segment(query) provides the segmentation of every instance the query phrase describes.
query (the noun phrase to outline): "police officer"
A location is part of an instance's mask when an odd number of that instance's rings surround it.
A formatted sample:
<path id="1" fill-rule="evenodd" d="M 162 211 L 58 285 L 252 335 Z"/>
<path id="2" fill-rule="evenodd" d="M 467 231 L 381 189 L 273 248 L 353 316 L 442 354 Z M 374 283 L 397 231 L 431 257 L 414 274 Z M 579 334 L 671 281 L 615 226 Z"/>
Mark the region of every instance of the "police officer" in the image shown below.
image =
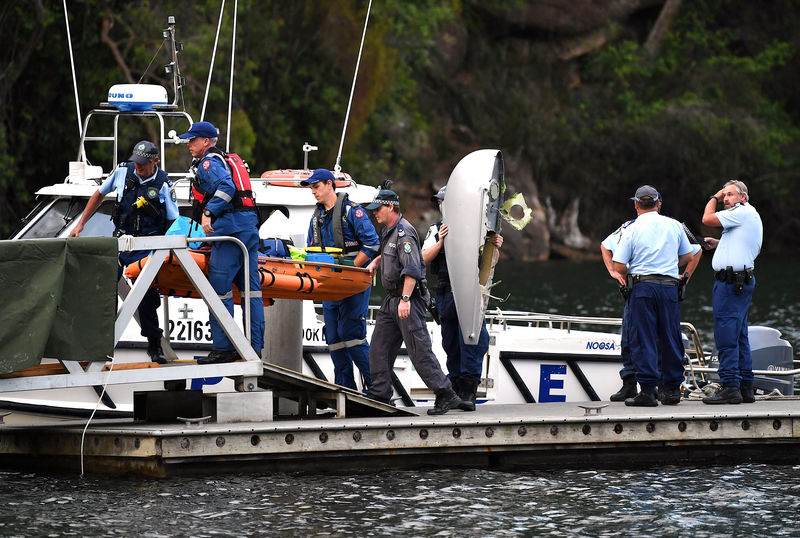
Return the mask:
<path id="1" fill-rule="evenodd" d="M 233 315 L 233 297 L 232 286 L 234 282 L 239 290 L 243 290 L 245 279 L 249 279 L 250 293 L 250 329 L 251 345 L 260 357 L 263 348 L 264 328 L 264 310 L 258 271 L 258 217 L 253 207 L 238 207 L 233 201 L 241 199 L 242 193 L 237 191 L 231 176 L 231 171 L 216 146 L 218 131 L 210 122 L 194 122 L 188 132 L 179 136 L 183 139 L 188 139 L 189 150 L 194 159 L 192 167 L 196 175 L 193 185 L 203 194 L 201 226 L 207 236 L 229 236 L 237 238 L 246 246 L 249 257 L 249 275 L 244 275 L 244 260 L 239 246 L 229 241 L 213 242 L 209 265 L 209 281 L 228 311 Z M 212 350 L 207 357 L 198 359 L 198 364 L 208 364 L 234 362 L 240 358 L 233 345 L 215 317 L 211 315 Z"/>
<path id="2" fill-rule="evenodd" d="M 747 316 L 755 285 L 754 261 L 760 251 L 763 238 L 762 222 L 756 209 L 750 204 L 747 186 L 742 181 L 730 180 L 706 204 L 702 220 L 704 225 L 723 228 L 720 240 L 710 237 L 704 238 L 710 247 L 716 249 L 712 261 L 716 277 L 712 293 L 715 343 L 719 354 L 719 375 L 723 388 L 713 395 L 703 398 L 703 402 L 709 404 L 754 403 L 752 360 L 748 334 Z M 715 210 L 721 201 L 724 207 L 720 212 Z"/>
<path id="3" fill-rule="evenodd" d="M 352 261 L 354 266 L 361 267 L 369 263 L 378 253 L 379 239 L 366 211 L 357 204 L 349 200 L 346 193 L 335 193 L 335 177 L 328 169 L 316 169 L 301 185 L 310 186 L 313 194 L 318 202 L 309 226 L 307 245 L 314 247 L 334 247 L 342 249 L 343 258 Z M 371 286 L 363 291 L 339 301 L 322 301 L 326 339 L 334 366 L 335 383 L 355 390 L 357 387 L 354 380 L 353 363 L 357 366 L 364 378 L 364 388 L 370 386 L 369 347 L 366 338 L 366 324 Z"/>
<path id="4" fill-rule="evenodd" d="M 126 235 L 141 236 L 164 235 L 171 224 L 179 215 L 174 189 L 166 173 L 157 166 L 159 159 L 157 145 L 143 139 L 135 145 L 128 162 L 122 163 L 112 172 L 90 198 L 77 224 L 69 236 L 78 238 L 85 225 L 98 209 L 106 195 L 115 190 L 117 199 L 112 216 L 115 227 L 114 236 Z M 148 338 L 147 352 L 153 362 L 167 364 L 161 345 L 163 330 L 159 327 L 157 311 L 160 304 L 160 297 L 157 291 L 151 288 L 145 294 L 138 308 L 141 335 Z M 149 251 L 120 252 L 119 279 L 125 266 L 135 262 L 149 255 Z"/>
<path id="5" fill-rule="evenodd" d="M 624 297 L 622 319 L 620 349 L 622 368 L 619 374 L 623 384 L 618 392 L 610 396 L 610 401 L 624 401 L 629 398 L 633 398 L 638 394 L 634 368 L 629 341 L 630 321 L 629 321 L 627 297 Z M 624 223 L 607 237 L 600 245 L 601 255 L 605 266 L 610 276 L 622 287 L 627 287 L 626 278 L 619 274 L 614 267 L 613 260 L 613 254 L 625 230 L 637 220 L 633 219 Z M 692 250 L 692 257 L 682 273 L 688 283 L 702 256 L 702 248 L 695 240 L 687 234 Z M 659 200 L 658 208 L 664 200 Z M 663 401 L 663 392 L 660 397 Z"/>
<path id="6" fill-rule="evenodd" d="M 387 294 L 378 312 L 370 348 L 370 366 L 372 381 L 369 391 L 370 397 L 385 403 L 391 403 L 392 389 L 391 376 L 398 351 L 404 341 L 410 359 L 423 381 L 436 395 L 434 407 L 426 412 L 431 415 L 439 415 L 461 405 L 461 401 L 452 388 L 451 382 L 444 374 L 432 350 L 426 323 L 426 306 L 430 297 L 424 286 L 425 264 L 421 257 L 419 240 L 416 230 L 399 212 L 399 196 L 386 188 L 380 190 L 366 209 L 373 211 L 376 221 L 385 226 L 381 234 L 381 253 L 367 266 L 372 274 L 381 267 L 381 281 Z"/>
<path id="7" fill-rule="evenodd" d="M 441 323 L 442 346 L 447 355 L 447 365 L 448 375 L 455 391 L 462 401 L 461 410 L 474 411 L 476 402 L 477 390 L 481 380 L 483 361 L 489 347 L 489 336 L 484 319 L 481 329 L 478 343 L 474 345 L 466 344 L 462 338 L 448 271 L 444 247 L 444 241 L 449 231 L 447 226 L 440 221 L 433 224 L 429 229 L 422 248 L 422 256 L 425 262 L 438 277 L 435 300 Z M 439 208 L 444 201 L 446 186 L 440 189 L 431 199 Z M 503 240 L 501 235 L 493 234 L 491 240 L 498 249 L 502 246 Z"/>
<path id="8" fill-rule="evenodd" d="M 629 406 L 658 406 L 656 389 L 660 380 L 664 383 L 664 392 L 661 400 L 663 404 L 674 405 L 680 402 L 680 386 L 683 380 L 683 361 L 684 352 L 680 328 L 680 316 L 678 294 L 679 273 L 678 267 L 689 263 L 692 258 L 692 249 L 681 224 L 673 219 L 659 215 L 660 195 L 653 186 L 645 185 L 638 188 L 633 198 L 638 216 L 634 224 L 628 226 L 613 254 L 614 269 L 624 280 L 630 272 L 633 282 L 633 288 L 628 300 L 629 331 L 631 352 L 636 378 L 642 391 L 634 397 L 626 399 L 625 404 Z M 661 357 L 661 373 L 659 369 L 659 353 Z"/>

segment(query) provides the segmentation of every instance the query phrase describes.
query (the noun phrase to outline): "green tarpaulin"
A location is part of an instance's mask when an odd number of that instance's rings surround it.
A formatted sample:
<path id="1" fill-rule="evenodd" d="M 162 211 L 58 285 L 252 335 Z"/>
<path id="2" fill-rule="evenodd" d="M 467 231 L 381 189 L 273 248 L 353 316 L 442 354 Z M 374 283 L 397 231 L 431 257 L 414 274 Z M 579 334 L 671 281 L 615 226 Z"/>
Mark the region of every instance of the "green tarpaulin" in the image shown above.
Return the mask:
<path id="1" fill-rule="evenodd" d="M 113 353 L 118 255 L 116 238 L 87 237 L 83 238 L 7 241 L 0 241 L 0 344 L 0 374 L 14 372 L 39 364 L 43 357 L 87 361 L 104 360 Z"/>

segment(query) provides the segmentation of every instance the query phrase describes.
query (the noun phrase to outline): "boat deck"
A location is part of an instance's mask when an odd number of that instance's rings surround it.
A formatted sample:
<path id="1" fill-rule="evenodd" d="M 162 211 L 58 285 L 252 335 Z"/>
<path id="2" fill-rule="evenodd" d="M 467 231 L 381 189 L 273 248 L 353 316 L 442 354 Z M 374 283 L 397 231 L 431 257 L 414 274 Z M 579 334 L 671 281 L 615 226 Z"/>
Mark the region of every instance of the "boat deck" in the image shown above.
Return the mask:
<path id="1" fill-rule="evenodd" d="M 126 473 L 160 477 L 184 474 L 255 471 L 352 472 L 414 467 L 470 467 L 507 469 L 559 467 L 563 468 L 632 467 L 687 463 L 692 465 L 749 461 L 796 464 L 800 455 L 800 399 L 782 398 L 752 404 L 709 406 L 697 401 L 683 401 L 677 406 L 660 406 L 656 408 L 630 408 L 621 403 L 604 402 L 503 405 L 479 405 L 475 412 L 452 411 L 444 416 L 428 416 L 425 408 L 404 408 L 405 416 L 358 418 L 319 417 L 261 422 L 190 425 L 139 423 L 128 420 L 91 422 L 83 443 L 83 466 L 89 473 Z M 81 442 L 85 421 L 62 422 L 32 426 L 0 425 L 0 466 L 38 470 L 80 470 Z M 580 407 L 602 405 L 600 413 Z"/>

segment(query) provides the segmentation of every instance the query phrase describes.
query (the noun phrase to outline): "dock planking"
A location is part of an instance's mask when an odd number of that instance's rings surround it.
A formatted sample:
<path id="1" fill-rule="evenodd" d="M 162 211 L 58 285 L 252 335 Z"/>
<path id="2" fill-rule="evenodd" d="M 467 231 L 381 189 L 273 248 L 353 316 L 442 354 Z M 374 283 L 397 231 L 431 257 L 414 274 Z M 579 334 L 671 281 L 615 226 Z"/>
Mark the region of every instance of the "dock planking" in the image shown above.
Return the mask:
<path id="1" fill-rule="evenodd" d="M 474 413 L 454 411 L 442 416 L 427 416 L 425 408 L 406 408 L 406 416 L 355 418 L 316 417 L 304 419 L 281 419 L 263 423 L 157 424 L 120 420 L 96 420 L 89 425 L 83 445 L 84 468 L 87 473 L 129 474 L 159 477 L 175 475 L 235 472 L 369 472 L 390 468 L 465 467 L 501 469 L 558 468 L 648 467 L 669 464 L 706 464 L 743 462 L 797 463 L 800 453 L 800 399 L 774 399 L 743 405 L 707 406 L 698 401 L 682 401 L 679 405 L 637 409 L 611 401 L 601 414 L 586 415 L 580 404 L 564 403 L 501 405 L 479 405 Z M 61 421 L 56 423 L 18 426 L 11 424 L 0 426 L 0 467 L 43 471 L 76 471 L 80 470 L 81 438 L 86 421 Z"/>

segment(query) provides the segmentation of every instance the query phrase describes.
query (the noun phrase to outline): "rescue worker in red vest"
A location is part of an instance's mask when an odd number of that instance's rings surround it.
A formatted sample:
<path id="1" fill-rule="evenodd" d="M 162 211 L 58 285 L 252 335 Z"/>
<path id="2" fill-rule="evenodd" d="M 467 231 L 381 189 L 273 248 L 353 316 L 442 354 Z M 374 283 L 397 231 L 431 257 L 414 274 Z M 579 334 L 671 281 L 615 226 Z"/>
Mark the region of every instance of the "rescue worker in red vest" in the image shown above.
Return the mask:
<path id="1" fill-rule="evenodd" d="M 141 236 L 164 235 L 172 222 L 179 216 L 174 189 L 166 173 L 157 166 L 159 159 L 157 145 L 143 139 L 135 145 L 128 162 L 122 163 L 109 175 L 89 200 L 70 237 L 78 237 L 83 230 L 85 225 L 101 205 L 106 195 L 116 190 L 117 201 L 112 216 L 115 227 L 114 236 L 126 235 Z M 160 304 L 160 297 L 156 289 L 149 289 L 145 294 L 138 308 L 141 335 L 148 338 L 147 352 L 153 362 L 167 364 L 161 343 L 163 331 L 159 326 L 157 311 Z M 119 279 L 125 266 L 148 256 L 150 251 L 120 252 Z"/>
<path id="2" fill-rule="evenodd" d="M 335 177 L 328 169 L 316 169 L 301 185 L 310 187 L 318 203 L 310 223 L 307 240 L 308 247 L 334 247 L 342 249 L 342 257 L 353 262 L 354 266 L 361 267 L 367 265 L 378 253 L 379 239 L 366 211 L 357 204 L 349 200 L 346 193 L 335 193 Z M 366 338 L 366 325 L 371 287 L 363 291 L 339 301 L 323 301 L 326 340 L 334 366 L 334 380 L 336 384 L 356 390 L 353 367 L 354 362 L 362 375 L 365 389 L 370 385 L 369 348 Z"/>
<path id="3" fill-rule="evenodd" d="M 476 407 L 477 390 L 481 380 L 483 361 L 489 347 L 489 335 L 484 321 L 481 327 L 478 343 L 474 345 L 466 344 L 463 339 L 456 310 L 445 254 L 444 242 L 449 230 L 441 220 L 431 225 L 422 247 L 422 256 L 438 279 L 435 300 L 441 323 L 442 346 L 447 355 L 447 364 L 448 374 L 455 392 L 463 400 L 459 408 L 466 411 L 474 411 Z M 439 208 L 444 200 L 446 187 L 442 187 L 431 199 Z M 496 233 L 492 238 L 493 244 L 498 248 L 502 247 L 503 237 Z"/>
<path id="4" fill-rule="evenodd" d="M 370 349 L 370 366 L 372 377 L 368 397 L 391 405 L 393 392 L 391 377 L 395 360 L 402 344 L 405 343 L 409 358 L 421 379 L 436 395 L 434 406 L 426 412 L 430 415 L 438 415 L 446 413 L 451 409 L 460 407 L 463 403 L 454 391 L 448 377 L 444 375 L 437 358 L 433 352 L 426 322 L 426 308 L 430 297 L 425 284 L 425 264 L 420 251 L 420 242 L 416 229 L 399 213 L 399 197 L 385 185 L 366 208 L 373 212 L 377 222 L 386 226 L 381 233 L 381 252 L 367 267 L 373 275 L 380 266 L 382 284 L 387 294 L 377 314 Z"/>
<path id="5" fill-rule="evenodd" d="M 228 311 L 233 315 L 233 283 L 240 290 L 244 289 L 245 281 L 249 279 L 250 293 L 250 329 L 251 345 L 260 357 L 264 342 L 264 310 L 258 271 L 258 219 L 251 192 L 237 190 L 232 178 L 231 170 L 216 146 L 218 131 L 210 122 L 194 122 L 188 132 L 179 136 L 183 139 L 188 139 L 189 150 L 194 158 L 192 167 L 196 175 L 193 186 L 203 196 L 201 226 L 207 236 L 229 236 L 237 238 L 246 246 L 249 257 L 249 275 L 244 275 L 244 260 L 239 246 L 229 241 L 213 242 L 209 265 L 209 281 Z M 209 364 L 233 362 L 241 358 L 215 317 L 211 315 L 212 350 L 207 357 L 198 359 L 198 364 Z"/>

